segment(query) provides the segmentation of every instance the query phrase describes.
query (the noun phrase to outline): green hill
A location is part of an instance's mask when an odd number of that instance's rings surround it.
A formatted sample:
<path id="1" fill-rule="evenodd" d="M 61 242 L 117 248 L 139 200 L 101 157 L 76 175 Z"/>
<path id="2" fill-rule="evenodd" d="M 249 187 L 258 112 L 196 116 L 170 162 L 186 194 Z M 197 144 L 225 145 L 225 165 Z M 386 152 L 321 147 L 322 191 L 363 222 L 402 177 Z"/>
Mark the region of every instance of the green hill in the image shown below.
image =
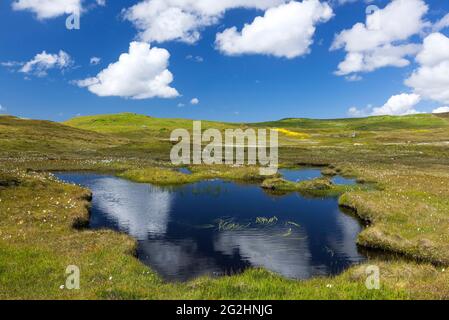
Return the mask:
<path id="1" fill-rule="evenodd" d="M 179 119 L 170 119 L 156 118 L 148 116 L 131 113 L 122 113 L 120 114 L 86 116 L 74 118 L 69 120 L 64 123 L 68 126 L 102 133 L 124 136 L 133 139 L 142 140 L 147 139 L 162 138 L 164 139 L 169 138 L 170 132 L 176 129 L 181 128 L 192 129 L 193 120 Z M 227 124 L 219 122 L 202 121 L 202 125 L 203 129 L 212 128 L 223 129 L 238 126 L 234 124 Z"/>
<path id="2" fill-rule="evenodd" d="M 405 129 L 445 128 L 449 127 L 449 114 L 431 115 L 433 114 L 416 114 L 418 115 L 398 116 L 375 116 L 363 118 L 325 119 L 288 118 L 277 121 L 254 123 L 239 124 L 208 121 L 202 121 L 204 128 L 214 127 L 219 129 L 238 126 L 261 127 L 295 128 L 304 129 L 332 129 L 337 130 L 341 129 L 352 130 L 371 130 L 375 131 Z M 131 113 L 122 113 L 120 114 L 100 115 L 77 117 L 63 123 L 69 126 L 104 133 L 128 133 L 144 131 L 152 132 L 156 131 L 173 130 L 177 128 L 192 128 L 192 120 L 180 119 L 166 119 Z"/>
<path id="3" fill-rule="evenodd" d="M 169 140 L 171 131 L 178 128 L 192 129 L 192 120 L 178 119 L 163 119 L 130 113 L 78 117 L 61 124 L 49 121 L 27 120 L 9 116 L 0 116 L 0 156 L 4 157 L 85 157 L 114 157 L 156 159 L 166 160 L 172 145 Z M 222 130 L 229 128 L 279 128 L 280 145 L 285 148 L 281 155 L 291 160 L 298 158 L 297 151 L 288 152 L 288 148 L 304 148 L 300 155 L 312 154 L 316 159 L 318 151 L 323 158 L 326 151 L 329 156 L 335 157 L 343 153 L 342 148 L 348 148 L 352 152 L 367 153 L 360 147 L 356 150 L 353 145 L 363 146 L 374 154 L 382 155 L 376 151 L 384 150 L 386 146 L 407 144 L 445 146 L 449 140 L 449 116 L 441 115 L 420 114 L 400 117 L 387 116 L 350 119 L 317 120 L 311 119 L 285 119 L 273 122 L 240 124 L 202 121 L 202 129 L 215 128 Z M 338 153 L 330 152 L 329 149 L 339 149 Z"/>
<path id="4" fill-rule="evenodd" d="M 144 131 L 159 131 L 165 129 L 169 129 L 182 127 L 186 127 L 191 124 L 191 121 L 178 119 L 160 119 L 138 114 L 128 113 L 121 113 L 123 114 L 101 115 L 77 117 L 69 120 L 64 123 L 69 126 L 103 133 L 108 133 L 112 134 L 119 133 L 121 134 L 126 133 L 130 133 Z"/>
<path id="5" fill-rule="evenodd" d="M 299 119 L 292 118 L 280 120 L 281 121 L 268 122 L 256 124 L 258 126 L 292 128 L 313 129 L 351 130 L 368 131 L 396 130 L 405 129 L 424 129 L 449 128 L 449 122 L 445 119 L 443 115 L 421 114 L 416 115 L 400 116 L 377 116 L 362 118 L 334 119 L 327 120 Z"/>
<path id="6" fill-rule="evenodd" d="M 68 154 L 91 154 L 103 149 L 110 149 L 124 144 L 128 142 L 127 140 L 94 132 L 88 132 L 84 130 L 49 121 L 21 119 L 13 116 L 0 116 L 0 155 L 7 157 L 12 157 L 39 156 L 43 155 L 48 156 Z"/>

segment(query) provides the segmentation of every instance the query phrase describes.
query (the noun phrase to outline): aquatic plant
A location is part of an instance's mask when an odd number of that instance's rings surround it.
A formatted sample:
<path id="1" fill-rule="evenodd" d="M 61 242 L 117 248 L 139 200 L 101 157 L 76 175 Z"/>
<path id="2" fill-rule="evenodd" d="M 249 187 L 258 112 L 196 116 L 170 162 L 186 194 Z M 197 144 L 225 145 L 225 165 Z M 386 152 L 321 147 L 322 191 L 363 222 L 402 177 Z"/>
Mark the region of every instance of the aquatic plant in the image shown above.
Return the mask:
<path id="1" fill-rule="evenodd" d="M 293 232 L 292 229 L 293 228 L 289 228 L 287 232 L 282 235 L 283 237 L 287 237 L 291 236 Z"/>
<path id="2" fill-rule="evenodd" d="M 246 228 L 250 226 L 250 224 L 244 225 L 234 222 L 233 219 L 223 220 L 225 219 L 219 219 L 218 222 L 218 230 L 221 231 L 232 231 L 241 230 Z"/>
<path id="3" fill-rule="evenodd" d="M 267 225 L 273 225 L 277 223 L 278 222 L 278 218 L 275 216 L 270 218 L 264 217 L 257 217 L 256 220 L 256 224 Z"/>
<path id="4" fill-rule="evenodd" d="M 203 224 L 205 225 L 200 225 L 195 228 L 199 229 L 210 229 L 215 228 L 215 225 L 211 224 Z"/>
<path id="5" fill-rule="evenodd" d="M 300 225 L 294 222 L 290 221 L 286 222 L 286 225 L 290 225 L 294 226 L 298 228 L 300 228 Z"/>

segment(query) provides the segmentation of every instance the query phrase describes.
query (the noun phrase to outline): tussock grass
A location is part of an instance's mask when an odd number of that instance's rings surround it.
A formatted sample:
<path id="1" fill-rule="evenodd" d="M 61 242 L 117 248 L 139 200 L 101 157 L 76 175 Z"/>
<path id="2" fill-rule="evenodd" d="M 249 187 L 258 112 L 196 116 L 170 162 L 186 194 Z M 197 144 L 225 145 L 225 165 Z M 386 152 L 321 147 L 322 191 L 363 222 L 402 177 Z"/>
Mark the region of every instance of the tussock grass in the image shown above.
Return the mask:
<path id="1" fill-rule="evenodd" d="M 293 192 L 297 192 L 306 197 L 337 197 L 347 192 L 359 190 L 366 190 L 372 187 L 368 185 L 335 185 L 327 178 L 319 178 L 312 180 L 297 182 L 288 181 L 281 178 L 272 178 L 270 179 L 266 179 L 261 185 L 262 188 L 270 192 L 277 194 L 285 194 Z"/>
<path id="2" fill-rule="evenodd" d="M 241 166 L 243 167 L 227 166 L 222 166 L 216 165 L 214 166 L 194 166 L 190 167 L 192 173 L 188 175 L 178 172 L 172 168 L 162 167 L 145 167 L 141 169 L 135 169 L 127 170 L 120 174 L 119 176 L 138 182 L 155 184 L 156 185 L 176 185 L 193 183 L 198 182 L 203 180 L 218 179 L 248 182 L 261 182 L 266 178 L 260 175 L 259 168 L 255 167 Z"/>
<path id="3" fill-rule="evenodd" d="M 358 241 L 360 245 L 369 247 L 395 251 L 414 258 L 440 264 L 449 265 L 449 193 L 444 186 L 449 185 L 449 175 L 434 169 L 410 173 L 412 168 L 398 165 L 393 167 L 357 168 L 368 179 L 380 181 L 381 190 L 366 192 L 353 192 L 343 195 L 340 199 L 340 204 L 355 210 L 360 217 L 370 222 L 372 226 L 362 232 Z"/>

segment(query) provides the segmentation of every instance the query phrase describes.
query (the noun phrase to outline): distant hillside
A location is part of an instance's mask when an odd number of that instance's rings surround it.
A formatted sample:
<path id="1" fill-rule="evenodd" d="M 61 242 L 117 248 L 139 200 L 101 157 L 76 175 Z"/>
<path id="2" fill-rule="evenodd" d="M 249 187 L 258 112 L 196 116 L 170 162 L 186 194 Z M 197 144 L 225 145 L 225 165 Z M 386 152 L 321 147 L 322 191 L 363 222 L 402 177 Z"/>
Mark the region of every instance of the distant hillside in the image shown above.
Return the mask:
<path id="1" fill-rule="evenodd" d="M 192 129 L 192 120 L 178 119 L 162 119 L 130 113 L 77 117 L 62 124 L 48 121 L 29 120 L 8 116 L 0 116 L 0 157 L 44 156 L 49 157 L 127 157 L 166 159 L 172 146 L 169 140 L 172 130 L 179 128 Z M 280 146 L 287 147 L 302 148 L 309 151 L 318 150 L 322 147 L 343 148 L 351 148 L 358 146 L 418 144 L 425 145 L 446 146 L 449 142 L 449 115 L 439 115 L 421 114 L 401 117 L 384 116 L 354 119 L 317 120 L 309 119 L 287 119 L 271 122 L 248 124 L 239 124 L 202 121 L 202 129 L 215 128 L 222 130 L 229 128 L 275 128 L 279 130 Z"/>
<path id="2" fill-rule="evenodd" d="M 449 113 L 439 113 L 441 114 L 436 114 L 436 116 L 439 116 L 437 117 L 448 119 L 449 117 Z"/>
<path id="3" fill-rule="evenodd" d="M 63 124 L 47 121 L 22 119 L 10 116 L 0 116 L 0 155 L 6 153 L 10 156 L 15 154 L 24 155 L 33 155 L 38 156 L 43 154 L 48 155 L 65 153 L 70 154 L 76 154 L 96 152 L 100 149 L 106 149 L 115 147 L 127 143 L 127 140 L 98 133 L 85 131 L 81 129 L 69 127 Z"/>
<path id="4" fill-rule="evenodd" d="M 163 138 L 168 138 L 171 131 L 178 128 L 192 129 L 193 120 L 179 119 L 167 119 L 157 118 L 131 113 L 121 113 L 121 114 L 86 116 L 74 118 L 64 123 L 69 126 L 101 133 L 116 134 L 120 134 L 120 136 L 125 136 L 132 139 L 137 139 L 141 140 L 146 138 L 151 139 L 156 137 Z M 218 122 L 202 121 L 203 128 L 214 128 L 221 129 L 238 126 L 234 124 L 227 124 Z"/>
<path id="5" fill-rule="evenodd" d="M 210 128 L 224 129 L 227 128 L 247 126 L 248 127 L 261 127 L 284 128 L 303 130 L 367 131 L 403 130 L 426 129 L 438 129 L 449 128 L 449 115 L 417 114 L 419 115 L 399 116 L 379 116 L 363 118 L 332 119 L 328 120 L 320 120 L 300 118 L 296 119 L 292 118 L 269 122 L 240 124 L 205 121 L 202 121 L 203 129 Z M 77 128 L 101 133 L 116 134 L 130 138 L 136 138 L 141 139 L 145 136 L 150 137 L 167 137 L 167 133 L 178 128 L 192 129 L 192 120 L 178 119 L 167 119 L 155 118 L 143 115 L 128 113 L 105 115 L 78 117 L 65 122 L 66 125 Z"/>
<path id="6" fill-rule="evenodd" d="M 257 126 L 270 127 L 296 128 L 309 129 L 333 129 L 361 131 L 376 131 L 389 130 L 412 129 L 424 129 L 449 128 L 449 123 L 446 118 L 445 120 L 443 115 L 421 114 L 416 115 L 402 116 L 376 116 L 364 118 L 332 119 L 328 120 L 298 119 L 291 118 L 278 121 L 254 124 Z"/>

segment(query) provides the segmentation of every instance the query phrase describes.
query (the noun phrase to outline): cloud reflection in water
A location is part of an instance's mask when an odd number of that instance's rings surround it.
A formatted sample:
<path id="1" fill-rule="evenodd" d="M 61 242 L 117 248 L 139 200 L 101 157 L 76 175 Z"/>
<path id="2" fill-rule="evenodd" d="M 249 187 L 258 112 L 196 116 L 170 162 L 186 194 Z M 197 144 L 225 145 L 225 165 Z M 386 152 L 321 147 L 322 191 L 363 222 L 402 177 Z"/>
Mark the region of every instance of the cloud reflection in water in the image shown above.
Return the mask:
<path id="1" fill-rule="evenodd" d="M 262 267 L 290 278 L 305 279 L 318 275 L 332 275 L 340 272 L 350 265 L 365 260 L 358 252 L 355 240 L 362 227 L 355 219 L 340 212 L 337 199 L 306 199 L 297 194 L 275 197 L 269 196 L 256 185 L 242 185 L 220 181 L 208 181 L 173 189 L 160 188 L 146 184 L 139 184 L 111 176 L 90 174 L 58 174 L 61 179 L 83 185 L 91 189 L 94 195 L 92 206 L 91 228 L 110 228 L 126 232 L 138 240 L 138 258 L 159 273 L 166 280 L 183 281 L 204 275 L 229 274 L 240 272 L 249 267 Z M 217 222 L 225 217 L 231 218 L 236 224 L 245 227 L 232 230 L 219 230 Z M 277 224 L 269 226 L 258 225 L 255 221 L 259 216 L 268 217 L 278 216 Z M 288 225 L 293 221 L 298 225 Z"/>

